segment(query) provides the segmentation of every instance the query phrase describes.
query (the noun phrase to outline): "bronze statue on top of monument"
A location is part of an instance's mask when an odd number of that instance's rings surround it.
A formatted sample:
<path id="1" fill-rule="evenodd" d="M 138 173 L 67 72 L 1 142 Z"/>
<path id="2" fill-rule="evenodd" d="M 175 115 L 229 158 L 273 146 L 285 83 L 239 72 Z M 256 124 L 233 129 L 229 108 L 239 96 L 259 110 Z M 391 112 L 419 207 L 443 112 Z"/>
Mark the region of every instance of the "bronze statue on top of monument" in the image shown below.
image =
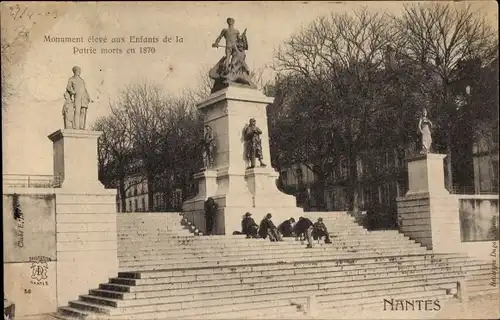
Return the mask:
<path id="1" fill-rule="evenodd" d="M 65 129 L 76 129 L 85 130 L 86 118 L 88 106 L 90 102 L 93 102 L 90 97 L 87 91 L 85 82 L 81 77 L 81 68 L 75 65 L 72 69 L 74 75 L 69 79 L 64 96 L 65 100 L 63 107 L 63 116 Z"/>
<path id="2" fill-rule="evenodd" d="M 235 20 L 232 18 L 227 18 L 228 28 L 223 29 L 218 37 L 211 46 L 218 49 L 220 40 L 224 37 L 226 41 L 225 50 L 225 56 L 221 58 L 217 64 L 209 71 L 209 77 L 214 80 L 214 85 L 211 91 L 212 93 L 224 88 L 233 83 L 235 83 L 256 88 L 256 86 L 250 81 L 250 71 L 245 61 L 246 55 L 245 50 L 248 50 L 248 41 L 246 35 L 246 29 L 241 35 L 239 32 L 234 26 Z"/>

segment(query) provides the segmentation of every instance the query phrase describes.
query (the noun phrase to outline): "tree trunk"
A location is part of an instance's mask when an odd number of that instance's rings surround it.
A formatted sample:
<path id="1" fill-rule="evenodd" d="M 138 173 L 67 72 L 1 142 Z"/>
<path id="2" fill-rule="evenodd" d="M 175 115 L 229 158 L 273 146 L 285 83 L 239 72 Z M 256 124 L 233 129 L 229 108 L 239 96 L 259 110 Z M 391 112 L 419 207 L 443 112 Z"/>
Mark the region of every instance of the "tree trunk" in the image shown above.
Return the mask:
<path id="1" fill-rule="evenodd" d="M 119 181 L 119 190 L 121 206 L 121 212 L 126 212 L 126 199 L 125 184 L 125 180 L 124 178 L 120 178 Z"/>
<path id="2" fill-rule="evenodd" d="M 322 211 L 326 210 L 325 196 L 326 186 L 326 173 L 323 167 L 317 164 L 314 168 L 314 172 L 316 176 L 316 182 L 314 185 L 314 195 L 316 207 L 317 212 L 318 211 Z M 307 199 L 309 203 L 310 205 L 311 199 Z"/>
<path id="3" fill-rule="evenodd" d="M 148 172 L 147 176 L 148 196 L 148 210 L 149 212 L 153 212 L 154 210 L 154 191 L 155 193 L 154 186 L 154 176 L 152 173 Z"/>
<path id="4" fill-rule="evenodd" d="M 122 164 L 120 164 L 119 169 L 119 178 L 118 176 L 119 184 L 119 193 L 121 205 L 121 212 L 126 212 L 126 200 L 125 181 L 125 174 L 124 165 Z"/>
<path id="5" fill-rule="evenodd" d="M 348 210 L 353 211 L 357 211 L 359 207 L 358 177 L 357 166 L 357 152 L 355 151 L 355 147 L 351 145 L 349 149 L 348 160 L 349 169 L 348 172 L 348 186 L 347 191 L 348 195 L 347 196 Z"/>
<path id="6" fill-rule="evenodd" d="M 443 82 L 444 88 L 444 106 L 448 111 L 448 115 L 449 119 L 446 130 L 446 151 L 447 157 L 445 179 L 445 187 L 451 192 L 453 192 L 453 180 L 452 157 L 452 143 L 453 131 L 452 133 L 453 127 L 451 121 L 456 120 L 451 118 L 455 111 L 453 111 L 455 107 L 454 102 L 451 102 L 450 95 L 447 84 L 449 79 L 445 77 Z"/>

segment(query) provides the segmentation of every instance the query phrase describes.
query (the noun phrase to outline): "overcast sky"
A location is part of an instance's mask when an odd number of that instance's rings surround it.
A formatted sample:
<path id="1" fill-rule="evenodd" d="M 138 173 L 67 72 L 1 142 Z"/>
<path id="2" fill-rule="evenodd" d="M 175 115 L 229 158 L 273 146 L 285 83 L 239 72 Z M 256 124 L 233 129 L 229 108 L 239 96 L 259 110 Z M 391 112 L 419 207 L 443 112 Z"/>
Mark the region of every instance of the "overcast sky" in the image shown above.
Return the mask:
<path id="1" fill-rule="evenodd" d="M 152 3 L 137 2 L 91 3 L 20 3 L 2 2 L 2 26 L 9 40 L 18 39 L 13 47 L 15 51 L 10 67 L 15 95 L 11 98 L 9 110 L 3 115 L 3 172 L 23 174 L 53 174 L 52 161 L 52 143 L 46 136 L 63 127 L 61 112 L 65 87 L 74 65 L 80 65 L 90 95 L 95 102 L 89 106 L 88 123 L 93 123 L 97 117 L 105 115 L 109 112 L 109 101 L 115 99 L 122 88 L 128 84 L 145 80 L 157 83 L 170 92 L 177 93 L 183 89 L 195 87 L 199 79 L 199 71 L 213 66 L 223 54 L 223 49 L 210 48 L 212 43 L 226 25 L 226 17 L 233 17 L 236 21 L 235 26 L 242 31 L 246 28 L 249 42 L 247 61 L 251 68 L 262 68 L 271 64 L 275 48 L 290 36 L 319 16 L 332 12 L 348 12 L 364 6 L 371 10 L 386 11 L 397 14 L 403 8 L 403 2 L 278 2 L 256 3 L 245 2 L 223 3 L 214 2 Z M 153 45 L 143 43 L 144 47 L 155 46 L 155 53 L 139 54 L 140 44 L 120 43 L 111 43 L 111 37 L 159 37 L 160 42 Z M 46 35 L 57 37 L 83 37 L 86 43 L 89 36 L 107 37 L 108 44 L 65 44 L 43 42 Z M 474 7 L 484 12 L 496 28 L 497 22 L 497 3 L 492 1 L 486 2 L 474 1 Z M 73 54 L 75 46 L 81 48 L 97 48 L 98 54 Z M 101 48 L 122 48 L 123 54 L 99 54 Z M 171 43 L 162 43 L 164 36 L 174 37 Z M 126 54 L 126 48 L 136 48 L 136 54 Z M 175 36 L 183 37 L 183 43 L 175 43 Z"/>

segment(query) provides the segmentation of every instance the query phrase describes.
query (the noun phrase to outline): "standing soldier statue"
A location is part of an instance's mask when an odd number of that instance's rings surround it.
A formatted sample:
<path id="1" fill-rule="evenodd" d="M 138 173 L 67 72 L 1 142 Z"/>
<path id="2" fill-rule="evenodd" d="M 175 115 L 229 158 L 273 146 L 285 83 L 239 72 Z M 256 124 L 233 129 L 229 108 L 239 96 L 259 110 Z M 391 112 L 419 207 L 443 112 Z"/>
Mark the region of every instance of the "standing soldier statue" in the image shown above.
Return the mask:
<path id="1" fill-rule="evenodd" d="M 256 126 L 256 120 L 253 118 L 251 118 L 248 125 L 245 126 L 244 131 L 244 139 L 246 143 L 246 157 L 250 161 L 250 165 L 248 168 L 255 168 L 255 158 L 259 158 L 260 166 L 264 167 L 267 165 L 263 163 L 263 157 L 262 146 L 260 136 L 262 133 L 261 129 Z"/>
<path id="2" fill-rule="evenodd" d="M 204 134 L 202 140 L 202 151 L 204 167 L 205 169 L 212 168 L 214 161 L 214 156 L 215 140 L 213 135 L 212 128 L 208 125 L 204 125 Z"/>
<path id="3" fill-rule="evenodd" d="M 74 75 L 70 79 L 69 77 L 68 83 L 66 88 L 66 92 L 69 93 L 72 103 L 73 101 L 74 106 L 73 129 L 78 129 L 83 130 L 85 129 L 87 110 L 89 103 L 94 101 L 91 100 L 87 91 L 85 81 L 80 77 L 81 72 L 81 68 L 75 65 L 72 69 Z"/>

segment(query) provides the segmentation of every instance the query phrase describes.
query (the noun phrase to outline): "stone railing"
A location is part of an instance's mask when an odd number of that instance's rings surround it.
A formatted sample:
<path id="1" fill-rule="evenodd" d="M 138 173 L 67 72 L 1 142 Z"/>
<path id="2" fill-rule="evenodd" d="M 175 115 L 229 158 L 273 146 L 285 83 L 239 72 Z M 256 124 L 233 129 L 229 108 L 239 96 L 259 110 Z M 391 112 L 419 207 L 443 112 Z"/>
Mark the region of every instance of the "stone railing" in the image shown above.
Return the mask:
<path id="1" fill-rule="evenodd" d="M 499 220 L 499 199 L 498 195 L 465 195 L 456 195 L 459 201 L 459 211 L 461 242 L 487 241 L 499 240 L 498 230 Z"/>
<path id="2" fill-rule="evenodd" d="M 62 181 L 62 176 L 46 175 L 33 175 L 11 174 L 5 174 L 2 176 L 3 180 L 3 185 L 9 187 L 37 188 L 60 188 Z"/>

